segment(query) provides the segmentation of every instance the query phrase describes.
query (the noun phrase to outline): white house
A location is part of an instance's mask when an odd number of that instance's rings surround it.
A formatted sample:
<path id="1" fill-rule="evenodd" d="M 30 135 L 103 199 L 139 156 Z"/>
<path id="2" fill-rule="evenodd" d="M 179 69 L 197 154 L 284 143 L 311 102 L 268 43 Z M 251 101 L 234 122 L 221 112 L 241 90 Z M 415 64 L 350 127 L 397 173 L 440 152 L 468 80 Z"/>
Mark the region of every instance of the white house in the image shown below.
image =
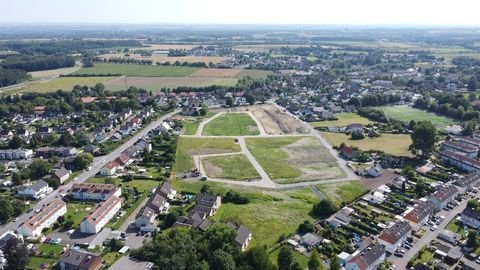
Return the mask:
<path id="1" fill-rule="evenodd" d="M 12 160 L 27 159 L 33 156 L 33 150 L 29 149 L 10 149 L 6 150 L 0 150 L 0 160 Z"/>
<path id="2" fill-rule="evenodd" d="M 111 196 L 106 200 L 101 203 L 87 216 L 85 218 L 80 224 L 80 230 L 82 233 L 95 234 L 101 231 L 101 230 L 115 215 L 121 208 L 121 204 L 122 200 L 115 196 Z"/>
<path id="3" fill-rule="evenodd" d="M 158 129 L 162 132 L 167 132 L 171 130 L 173 128 L 166 122 L 162 122 L 162 125 L 161 123 Z"/>
<path id="4" fill-rule="evenodd" d="M 74 200 L 86 200 L 101 201 L 105 200 L 111 196 L 115 196 L 120 197 L 121 195 L 121 188 L 117 187 L 116 185 L 110 184 L 85 183 L 81 183 L 77 184 L 73 184 L 70 190 L 70 194 Z"/>
<path id="5" fill-rule="evenodd" d="M 100 171 L 100 175 L 107 176 L 112 176 L 116 173 L 120 166 L 119 165 L 116 161 L 110 161 L 112 162 L 108 162 L 105 166 L 102 167 Z"/>
<path id="6" fill-rule="evenodd" d="M 60 180 L 60 184 L 61 182 L 62 184 L 67 180 L 69 179 L 71 171 L 68 170 L 64 168 L 62 168 L 57 170 L 53 173 L 53 177 L 54 177 Z"/>
<path id="7" fill-rule="evenodd" d="M 454 186 L 453 185 L 449 185 L 447 186 L 443 186 L 432 195 L 429 199 L 435 206 L 437 210 L 443 209 L 443 208 L 447 206 L 447 204 L 454 200 L 455 196 L 459 193 L 458 189 Z"/>
<path id="8" fill-rule="evenodd" d="M 154 210 L 147 206 L 144 206 L 139 212 L 135 220 L 135 224 L 137 228 L 139 228 L 153 224 L 154 221 L 157 215 Z"/>
<path id="9" fill-rule="evenodd" d="M 410 226 L 408 222 L 402 222 L 398 221 L 390 227 L 385 229 L 378 237 L 378 242 L 384 246 L 386 251 L 393 254 L 406 240 L 410 236 L 412 231 L 412 227 Z"/>
<path id="10" fill-rule="evenodd" d="M 59 217 L 65 215 L 67 211 L 66 203 L 61 199 L 57 199 L 45 207 L 38 213 L 32 216 L 29 220 L 19 226 L 18 232 L 24 236 L 32 236 L 36 237 L 41 235 L 44 228 L 49 228 L 57 221 Z"/>
<path id="11" fill-rule="evenodd" d="M 31 185 L 24 185 L 17 188 L 17 195 L 21 197 L 36 199 L 40 199 L 44 197 L 49 193 L 53 191 L 54 190 L 50 187 L 49 187 L 48 183 L 42 180 L 40 180 Z"/>

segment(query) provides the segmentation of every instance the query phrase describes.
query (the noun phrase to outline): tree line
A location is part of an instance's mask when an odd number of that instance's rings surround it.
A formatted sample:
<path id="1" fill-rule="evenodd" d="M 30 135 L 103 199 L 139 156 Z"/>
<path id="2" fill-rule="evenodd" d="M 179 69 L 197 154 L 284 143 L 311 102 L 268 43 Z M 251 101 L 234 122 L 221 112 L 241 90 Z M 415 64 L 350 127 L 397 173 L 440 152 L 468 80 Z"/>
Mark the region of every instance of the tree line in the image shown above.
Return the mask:
<path id="1" fill-rule="evenodd" d="M 73 57 L 64 55 L 58 56 L 34 56 L 22 55 L 20 56 L 13 56 L 9 57 L 0 63 L 0 66 L 6 69 L 16 69 L 23 70 L 28 72 L 45 70 L 62 68 L 67 67 L 73 67 L 75 64 L 75 60 Z"/>
<path id="2" fill-rule="evenodd" d="M 31 77 L 26 71 L 17 69 L 4 69 L 0 67 L 0 87 L 4 87 L 22 82 L 31 78 Z"/>

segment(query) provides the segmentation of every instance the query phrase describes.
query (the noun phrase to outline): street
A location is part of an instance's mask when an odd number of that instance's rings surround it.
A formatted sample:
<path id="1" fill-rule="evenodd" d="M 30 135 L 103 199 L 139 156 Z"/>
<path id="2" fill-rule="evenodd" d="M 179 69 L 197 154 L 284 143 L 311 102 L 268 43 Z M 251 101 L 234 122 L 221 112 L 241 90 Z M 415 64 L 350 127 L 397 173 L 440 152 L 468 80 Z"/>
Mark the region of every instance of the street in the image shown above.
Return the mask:
<path id="1" fill-rule="evenodd" d="M 77 180 L 69 182 L 69 183 L 60 187 L 66 191 L 70 189 L 74 183 L 82 183 L 95 176 L 105 164 L 116 159 L 121 153 L 127 149 L 135 144 L 138 140 L 138 138 L 147 135 L 148 132 L 154 129 L 160 125 L 164 120 L 170 117 L 179 112 L 178 109 L 163 116 L 138 132 L 131 138 L 126 142 L 110 153 L 104 156 L 94 158 L 92 165 L 92 169 L 89 171 L 84 171 L 77 176 Z M 2 234 L 9 230 L 13 230 L 17 228 L 21 224 L 28 220 L 32 213 L 24 213 L 17 217 L 17 222 L 10 222 L 0 226 L 0 234 Z M 55 200 L 58 191 L 54 191 L 49 194 L 43 199 L 37 202 L 37 203 L 34 207 L 30 207 L 35 210 L 40 209 L 45 205 L 50 203 Z"/>

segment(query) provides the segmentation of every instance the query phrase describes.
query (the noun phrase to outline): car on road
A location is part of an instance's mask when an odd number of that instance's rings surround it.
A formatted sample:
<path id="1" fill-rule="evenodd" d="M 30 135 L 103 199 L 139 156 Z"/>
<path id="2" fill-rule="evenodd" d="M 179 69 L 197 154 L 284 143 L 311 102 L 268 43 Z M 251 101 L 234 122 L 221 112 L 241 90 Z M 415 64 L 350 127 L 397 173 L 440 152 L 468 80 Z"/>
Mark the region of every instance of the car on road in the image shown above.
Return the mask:
<path id="1" fill-rule="evenodd" d="M 474 261 L 478 264 L 480 264 L 480 257 L 479 257 Z"/>
<path id="2" fill-rule="evenodd" d="M 437 225 L 433 225 L 430 229 L 431 231 L 435 231 L 438 227 Z"/>
<path id="3" fill-rule="evenodd" d="M 207 180 L 207 176 L 201 176 L 200 179 L 202 181 L 206 181 Z"/>
<path id="4" fill-rule="evenodd" d="M 39 213 L 41 210 L 42 209 L 35 209 L 35 213 Z"/>
<path id="5" fill-rule="evenodd" d="M 17 222 L 18 220 L 17 216 L 16 218 L 13 219 L 13 222 Z"/>
<path id="6" fill-rule="evenodd" d="M 88 166 L 87 169 L 87 171 L 90 171 L 92 168 L 92 166 Z"/>

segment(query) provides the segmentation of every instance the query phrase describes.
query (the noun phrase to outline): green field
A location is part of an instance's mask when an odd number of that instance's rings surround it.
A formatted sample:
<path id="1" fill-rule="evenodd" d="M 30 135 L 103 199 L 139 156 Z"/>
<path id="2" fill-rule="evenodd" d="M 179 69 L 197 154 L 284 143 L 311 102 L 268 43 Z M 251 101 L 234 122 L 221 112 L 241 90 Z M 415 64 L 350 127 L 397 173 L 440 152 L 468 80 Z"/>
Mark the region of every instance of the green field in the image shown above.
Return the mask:
<path id="1" fill-rule="evenodd" d="M 255 121 L 248 114 L 244 113 L 228 113 L 219 116 L 204 126 L 203 135 L 214 136 L 233 136 L 254 135 L 258 135 L 259 131 Z"/>
<path id="2" fill-rule="evenodd" d="M 227 156 L 207 157 L 202 159 L 202 162 L 205 169 L 208 177 L 225 179 L 238 180 L 247 180 L 256 179 L 260 177 L 258 173 L 250 162 L 245 155 L 241 154 L 234 154 Z"/>
<path id="3" fill-rule="evenodd" d="M 179 140 L 176 153 L 176 158 L 175 163 L 173 169 L 174 172 L 185 172 L 190 171 L 195 168 L 194 161 L 192 157 L 194 155 L 217 154 L 218 153 L 232 153 L 240 151 L 240 147 L 233 139 L 223 138 L 195 138 L 181 137 Z"/>
<path id="4" fill-rule="evenodd" d="M 29 259 L 26 269 L 31 270 L 29 269 L 33 270 L 40 269 L 40 266 L 43 264 L 48 264 L 48 268 L 45 269 L 51 269 L 54 264 L 56 263 L 57 259 L 53 258 L 49 258 L 33 256 L 29 256 Z"/>
<path id="5" fill-rule="evenodd" d="M 355 123 L 367 125 L 368 124 L 373 123 L 372 121 L 355 113 L 339 113 L 341 114 L 336 114 L 337 120 L 329 121 L 322 121 L 310 122 L 310 124 L 314 127 L 321 127 L 336 126 L 340 127 L 347 126 L 347 125 Z"/>
<path id="6" fill-rule="evenodd" d="M 321 184 L 316 186 L 322 193 L 326 197 L 334 202 L 340 207 L 344 203 L 349 203 L 356 199 L 365 193 L 367 190 L 360 181 L 351 181 L 349 182 L 339 183 Z"/>
<path id="7" fill-rule="evenodd" d="M 118 186 L 120 186 L 124 188 L 136 188 L 141 192 L 147 191 L 151 191 L 152 189 L 157 187 L 161 182 L 153 180 L 140 180 L 136 179 L 131 181 L 122 181 L 119 179 L 115 178 L 111 180 Z M 86 182 L 93 183 L 97 183 L 104 184 L 109 182 L 108 178 L 104 177 L 93 177 L 95 178 L 91 178 Z"/>
<path id="8" fill-rule="evenodd" d="M 8 93 L 29 92 L 37 92 L 42 93 L 49 92 L 53 92 L 58 90 L 71 91 L 75 85 L 88 86 L 93 86 L 98 83 L 105 83 L 113 79 L 115 77 L 61 77 L 49 81 L 43 82 L 36 82 L 26 85 L 15 88 L 12 88 L 4 92 Z"/>
<path id="9" fill-rule="evenodd" d="M 452 119 L 432 113 L 414 108 L 404 105 L 402 106 L 388 106 L 378 107 L 378 109 L 384 111 L 387 116 L 394 119 L 407 123 L 412 120 L 417 121 L 430 121 L 438 128 L 442 128 L 446 126 L 454 124 L 456 122 Z"/>
<path id="10" fill-rule="evenodd" d="M 410 136 L 411 135 L 399 134 L 383 134 L 379 137 L 371 138 L 366 138 L 362 140 L 351 140 L 351 137 L 345 134 L 338 133 L 322 132 L 322 136 L 326 138 L 328 142 L 334 146 L 338 146 L 344 142 L 347 146 L 355 146 L 364 151 L 375 150 L 382 151 L 388 154 L 399 156 L 412 156 L 412 153 L 408 149 L 412 142 Z"/>
<path id="11" fill-rule="evenodd" d="M 71 220 L 73 223 L 72 227 L 73 229 L 77 228 L 85 216 L 87 216 L 91 210 L 95 208 L 95 204 L 85 203 L 81 203 L 69 202 L 67 205 L 67 212 L 65 216 L 66 220 Z"/>
<path id="12" fill-rule="evenodd" d="M 208 112 L 206 116 L 202 117 L 201 116 L 197 117 L 189 117 L 182 120 L 183 127 L 184 131 L 184 135 L 195 135 L 201 122 L 208 118 L 210 118 L 217 114 L 214 112 Z"/>
<path id="13" fill-rule="evenodd" d="M 287 158 L 290 156 L 281 148 L 291 144 L 292 144 L 302 138 L 300 137 L 278 137 L 276 138 L 250 138 L 246 139 L 247 146 L 249 150 L 262 167 L 269 175 L 273 179 L 295 179 L 300 177 L 301 173 L 299 169 L 293 167 L 288 163 Z"/>
<path id="14" fill-rule="evenodd" d="M 146 65 L 124 64 L 96 63 L 94 67 L 88 68 L 82 68 L 74 73 L 72 74 L 79 75 L 99 75 L 118 74 L 135 77 L 185 77 L 190 75 L 201 68 L 190 67 L 176 66 L 166 66 Z"/>
<path id="15" fill-rule="evenodd" d="M 44 256 L 57 257 L 63 252 L 63 249 L 64 247 L 60 245 L 46 244 L 42 243 L 37 245 L 39 251 L 40 251 L 44 253 Z"/>

